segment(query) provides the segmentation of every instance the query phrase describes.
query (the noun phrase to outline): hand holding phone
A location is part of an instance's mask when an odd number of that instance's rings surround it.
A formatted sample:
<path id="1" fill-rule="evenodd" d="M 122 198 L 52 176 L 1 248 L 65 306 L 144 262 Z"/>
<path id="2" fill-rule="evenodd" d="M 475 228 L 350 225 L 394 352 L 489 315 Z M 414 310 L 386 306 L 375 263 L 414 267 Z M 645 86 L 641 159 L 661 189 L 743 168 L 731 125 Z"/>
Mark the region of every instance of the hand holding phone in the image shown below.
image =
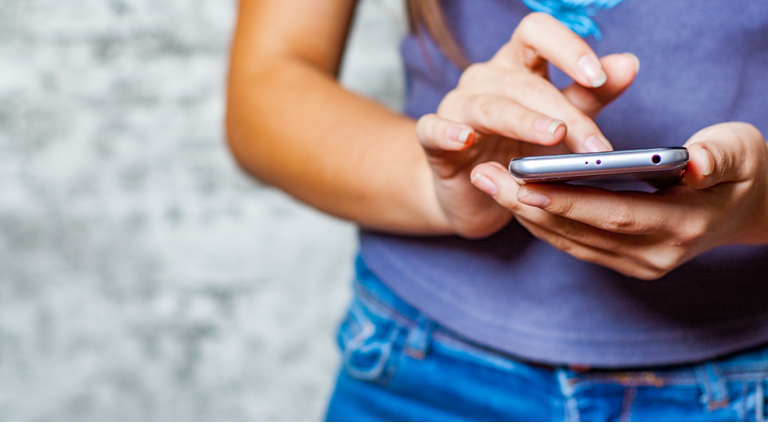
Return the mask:
<path id="1" fill-rule="evenodd" d="M 681 147 L 635 150 L 528 157 L 512 159 L 509 165 L 509 173 L 527 183 L 536 182 L 566 182 L 612 190 L 630 190 L 653 191 L 671 186 L 682 178 L 689 160 L 688 149 Z"/>

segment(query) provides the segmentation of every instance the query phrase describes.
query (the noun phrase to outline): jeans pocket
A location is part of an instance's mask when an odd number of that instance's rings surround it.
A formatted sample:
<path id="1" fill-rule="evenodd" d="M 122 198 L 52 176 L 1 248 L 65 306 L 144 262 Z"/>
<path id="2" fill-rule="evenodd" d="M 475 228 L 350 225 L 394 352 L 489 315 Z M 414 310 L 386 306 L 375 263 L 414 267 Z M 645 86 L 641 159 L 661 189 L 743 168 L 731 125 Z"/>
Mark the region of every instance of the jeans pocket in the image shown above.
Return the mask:
<path id="1" fill-rule="evenodd" d="M 385 385 L 395 373 L 398 360 L 402 350 L 402 341 L 400 335 L 405 333 L 393 320 L 375 314 L 358 300 L 354 299 L 344 320 L 339 329 L 338 340 L 342 355 L 342 365 L 347 374 L 356 379 Z"/>

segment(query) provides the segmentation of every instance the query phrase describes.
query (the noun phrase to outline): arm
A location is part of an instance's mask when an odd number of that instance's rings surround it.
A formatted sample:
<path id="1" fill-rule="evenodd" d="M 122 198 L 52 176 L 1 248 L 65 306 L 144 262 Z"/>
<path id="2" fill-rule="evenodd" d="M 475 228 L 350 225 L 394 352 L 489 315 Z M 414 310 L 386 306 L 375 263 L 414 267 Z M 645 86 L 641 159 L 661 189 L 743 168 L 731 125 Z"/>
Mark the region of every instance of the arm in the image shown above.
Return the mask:
<path id="1" fill-rule="evenodd" d="M 444 97 L 436 114 L 426 115 L 417 123 L 344 90 L 334 81 L 355 1 L 351 0 L 316 1 L 242 0 L 233 44 L 226 119 L 228 139 L 235 157 L 248 173 L 281 189 L 322 211 L 383 231 L 416 234 L 457 234 L 467 237 L 483 237 L 503 228 L 513 215 L 470 183 L 470 170 L 479 163 L 538 153 L 549 147 L 549 152 L 584 151 L 596 145 L 610 147 L 591 118 L 629 85 L 637 72 L 632 56 L 616 54 L 600 60 L 583 40 L 548 15 L 532 14 L 522 21 L 509 40 L 489 62 L 475 64 L 465 71 L 458 86 Z M 562 93 L 547 80 L 547 60 L 571 76 L 576 82 Z M 485 179 L 475 178 L 475 186 L 483 184 Z"/>
<path id="2" fill-rule="evenodd" d="M 426 158 L 415 136 L 415 122 L 341 88 L 335 79 L 355 2 L 351 0 L 315 1 L 245 0 L 241 2 L 232 50 L 229 80 L 226 127 L 229 142 L 236 159 L 248 173 L 327 213 L 357 222 L 363 226 L 401 233 L 437 234 L 450 232 L 439 211 Z"/>

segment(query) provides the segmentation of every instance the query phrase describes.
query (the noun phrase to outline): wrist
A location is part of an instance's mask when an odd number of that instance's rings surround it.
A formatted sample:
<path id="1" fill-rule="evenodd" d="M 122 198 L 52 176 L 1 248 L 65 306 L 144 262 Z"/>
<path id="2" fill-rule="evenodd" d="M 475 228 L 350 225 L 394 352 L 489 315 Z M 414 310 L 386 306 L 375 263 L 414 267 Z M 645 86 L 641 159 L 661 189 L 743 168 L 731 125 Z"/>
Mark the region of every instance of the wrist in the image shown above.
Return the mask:
<path id="1" fill-rule="evenodd" d="M 430 234 L 437 235 L 441 235 L 456 234 L 456 233 L 444 208 L 441 204 L 438 195 L 434 173 L 425 158 L 424 161 L 415 172 L 415 179 L 414 183 L 419 197 L 419 202 L 422 204 L 420 210 L 422 214 L 421 218 L 426 222 L 427 228 Z"/>

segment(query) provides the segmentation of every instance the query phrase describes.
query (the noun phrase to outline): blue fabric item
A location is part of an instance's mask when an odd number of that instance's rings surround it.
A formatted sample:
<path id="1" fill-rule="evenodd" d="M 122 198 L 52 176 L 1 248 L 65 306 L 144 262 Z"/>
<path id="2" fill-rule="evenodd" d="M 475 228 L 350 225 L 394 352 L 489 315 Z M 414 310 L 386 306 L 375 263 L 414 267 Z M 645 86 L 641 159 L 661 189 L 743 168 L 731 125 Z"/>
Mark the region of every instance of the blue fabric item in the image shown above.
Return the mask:
<path id="1" fill-rule="evenodd" d="M 546 13 L 556 18 L 571 30 L 583 37 L 591 35 L 595 37 L 598 41 L 602 39 L 602 34 L 596 24 L 589 17 L 594 15 L 598 9 L 605 8 L 612 8 L 618 4 L 623 0 L 521 0 L 531 9 L 536 12 Z"/>
<path id="2" fill-rule="evenodd" d="M 434 322 L 394 294 L 366 268 L 364 263 L 358 260 L 358 278 L 351 307 L 339 331 L 339 339 L 344 361 L 327 413 L 326 420 L 333 421 L 760 421 L 768 417 L 768 345 L 712 361 L 674 367 L 627 370 L 595 370 L 577 373 L 567 368 L 531 364 L 472 343 Z"/>
<path id="3" fill-rule="evenodd" d="M 701 255 L 655 282 L 629 278 L 603 267 L 578 260 L 531 236 L 514 220 L 499 233 L 481 240 L 467 240 L 454 236 L 426 237 L 390 235 L 367 230 L 360 231 L 361 253 L 372 271 L 400 296 L 439 324 L 481 344 L 537 362 L 588 364 L 609 367 L 668 364 L 697 361 L 768 342 L 768 246 L 731 246 L 718 248 Z M 625 1 L 592 17 L 603 32 L 603 41 L 587 40 L 599 56 L 633 51 L 643 64 L 633 85 L 595 119 L 598 125 L 617 150 L 681 145 L 699 129 L 723 121 L 745 121 L 768 133 L 768 2 L 739 2 L 738 8 L 729 0 L 690 3 L 682 0 Z M 522 2 L 502 0 L 456 0 L 443 2 L 447 20 L 471 62 L 487 61 L 509 38 L 517 24 L 530 11 Z M 404 113 L 414 118 L 434 112 L 445 94 L 456 86 L 461 73 L 428 38 L 421 43 L 411 35 L 402 44 L 408 92 Z M 549 75 L 559 88 L 571 82 L 562 72 L 552 68 Z M 425 62 L 422 50 L 432 59 Z"/>

